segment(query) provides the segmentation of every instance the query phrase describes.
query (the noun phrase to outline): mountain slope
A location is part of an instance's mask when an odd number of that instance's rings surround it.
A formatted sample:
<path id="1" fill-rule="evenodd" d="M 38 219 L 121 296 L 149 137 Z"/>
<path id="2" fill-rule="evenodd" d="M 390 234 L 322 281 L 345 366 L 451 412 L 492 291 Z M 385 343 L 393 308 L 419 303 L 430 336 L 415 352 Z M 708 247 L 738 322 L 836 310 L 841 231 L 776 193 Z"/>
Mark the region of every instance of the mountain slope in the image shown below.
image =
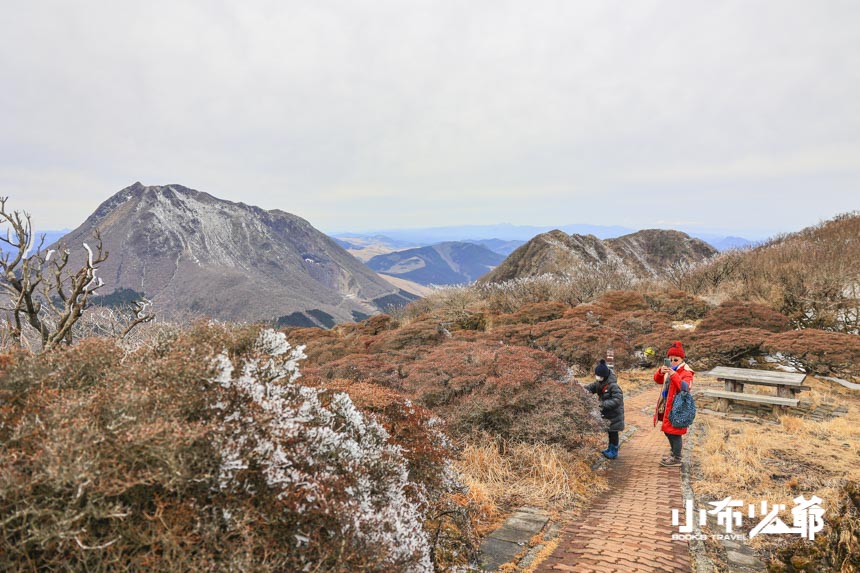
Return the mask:
<path id="1" fill-rule="evenodd" d="M 486 282 L 497 282 L 546 274 L 567 274 L 585 264 L 610 264 L 643 278 L 660 276 L 663 271 L 679 261 L 696 262 L 704 260 L 717 254 L 716 250 L 705 242 L 677 231 L 659 230 L 645 230 L 614 239 L 601 240 L 593 235 L 569 235 L 560 230 L 554 230 L 537 236 L 515 251 L 501 265 L 480 279 Z"/>
<path id="2" fill-rule="evenodd" d="M 492 269 L 504 260 L 504 257 L 480 245 L 461 242 L 447 242 L 431 246 L 411 249 L 375 256 L 368 261 L 367 265 L 377 272 L 412 281 L 424 285 L 462 284 L 472 282 Z"/>
<path id="3" fill-rule="evenodd" d="M 715 255 L 719 252 L 707 243 L 679 231 L 651 229 L 604 241 L 608 248 L 617 255 L 640 277 L 658 277 L 678 262 L 691 263 L 700 262 Z"/>
<path id="4" fill-rule="evenodd" d="M 283 323 L 330 324 L 366 317 L 382 307 L 407 302 L 400 292 L 304 220 L 289 213 L 220 200 L 208 194 L 177 185 L 147 187 L 137 182 L 108 199 L 80 226 L 63 239 L 70 246 L 92 241 L 93 231 L 98 227 L 110 256 L 98 271 L 107 285 L 100 291 L 106 294 L 115 289 L 128 288 L 145 293 L 162 313 L 173 315 L 190 312 L 225 320 L 279 320 Z"/>

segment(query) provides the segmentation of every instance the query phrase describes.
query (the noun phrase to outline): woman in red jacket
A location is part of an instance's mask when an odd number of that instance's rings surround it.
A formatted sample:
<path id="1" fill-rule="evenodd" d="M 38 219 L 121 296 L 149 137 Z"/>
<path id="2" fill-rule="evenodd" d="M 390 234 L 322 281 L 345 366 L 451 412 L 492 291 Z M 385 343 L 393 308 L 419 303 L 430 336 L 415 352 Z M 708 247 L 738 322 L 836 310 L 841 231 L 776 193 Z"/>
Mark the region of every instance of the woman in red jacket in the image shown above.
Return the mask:
<path id="1" fill-rule="evenodd" d="M 655 372 L 654 377 L 655 382 L 664 385 L 655 411 L 654 420 L 655 427 L 658 421 L 662 422 L 661 428 L 668 438 L 671 448 L 671 454 L 662 460 L 660 464 L 666 467 L 681 467 L 682 436 L 687 432 L 687 428 L 675 428 L 669 420 L 669 412 L 671 412 L 675 395 L 681 390 L 689 391 L 692 384 L 694 372 L 685 362 L 685 354 L 681 342 L 677 340 L 666 353 L 671 365 L 663 365 Z"/>

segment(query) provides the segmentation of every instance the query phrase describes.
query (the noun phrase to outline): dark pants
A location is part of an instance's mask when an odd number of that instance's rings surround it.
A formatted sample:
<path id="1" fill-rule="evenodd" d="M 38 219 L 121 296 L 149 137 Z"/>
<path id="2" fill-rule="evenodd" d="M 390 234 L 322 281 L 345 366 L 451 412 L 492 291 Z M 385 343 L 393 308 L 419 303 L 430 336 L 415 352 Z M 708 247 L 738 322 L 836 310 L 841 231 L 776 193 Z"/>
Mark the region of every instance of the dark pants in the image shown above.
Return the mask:
<path id="1" fill-rule="evenodd" d="M 619 439 L 619 432 L 617 431 L 608 431 L 609 443 L 609 445 L 613 445 L 618 446 L 620 442 Z"/>
<path id="2" fill-rule="evenodd" d="M 672 455 L 677 458 L 681 458 L 682 444 L 682 436 L 673 434 L 665 433 L 670 443 Z"/>

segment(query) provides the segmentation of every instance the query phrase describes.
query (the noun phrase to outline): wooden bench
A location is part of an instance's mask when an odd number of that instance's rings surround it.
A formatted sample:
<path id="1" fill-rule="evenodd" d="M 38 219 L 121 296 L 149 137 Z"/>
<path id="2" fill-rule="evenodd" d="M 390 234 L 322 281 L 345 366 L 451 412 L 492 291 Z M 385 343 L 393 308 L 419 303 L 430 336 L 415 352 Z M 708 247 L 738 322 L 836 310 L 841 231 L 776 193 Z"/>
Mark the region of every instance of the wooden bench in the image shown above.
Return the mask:
<path id="1" fill-rule="evenodd" d="M 718 397 L 726 410 L 730 401 L 741 401 L 773 405 L 774 413 L 779 413 L 780 410 L 798 406 L 799 400 L 796 396 L 801 391 L 811 389 L 803 384 L 807 374 L 801 373 L 777 372 L 771 371 L 726 367 L 721 366 L 703 374 L 716 377 L 725 383 L 725 391 L 705 390 L 700 393 L 704 396 Z M 744 387 L 747 384 L 776 387 L 776 396 L 744 393 Z"/>

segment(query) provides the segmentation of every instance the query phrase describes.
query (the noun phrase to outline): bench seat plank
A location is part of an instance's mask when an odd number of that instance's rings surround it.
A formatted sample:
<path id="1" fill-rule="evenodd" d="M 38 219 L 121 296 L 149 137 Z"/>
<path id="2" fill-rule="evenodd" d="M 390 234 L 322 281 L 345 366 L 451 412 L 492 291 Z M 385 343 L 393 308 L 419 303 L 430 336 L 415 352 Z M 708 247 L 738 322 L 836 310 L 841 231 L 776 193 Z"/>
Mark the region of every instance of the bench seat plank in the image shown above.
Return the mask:
<path id="1" fill-rule="evenodd" d="M 775 405 L 796 407 L 799 403 L 799 399 L 785 398 L 781 397 L 742 393 L 738 392 L 732 392 L 712 390 L 702 390 L 701 395 L 705 396 L 721 398 L 733 400 L 761 403 Z"/>
<path id="2" fill-rule="evenodd" d="M 715 377 L 722 379 L 757 384 L 770 385 L 777 386 L 781 385 L 788 386 L 798 386 L 802 385 L 807 375 L 803 373 L 780 372 L 739 368 L 725 367 L 720 366 L 702 374 Z"/>

